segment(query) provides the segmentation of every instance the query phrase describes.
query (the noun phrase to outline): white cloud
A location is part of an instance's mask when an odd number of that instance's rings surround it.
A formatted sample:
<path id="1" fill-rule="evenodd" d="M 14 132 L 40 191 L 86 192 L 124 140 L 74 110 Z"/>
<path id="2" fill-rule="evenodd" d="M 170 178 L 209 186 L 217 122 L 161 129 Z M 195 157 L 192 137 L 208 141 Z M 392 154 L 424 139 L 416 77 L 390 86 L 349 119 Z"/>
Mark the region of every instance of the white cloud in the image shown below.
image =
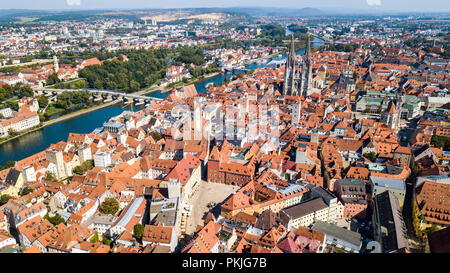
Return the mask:
<path id="1" fill-rule="evenodd" d="M 81 0 L 66 0 L 67 5 L 72 6 L 80 6 L 81 4 Z"/>
<path id="2" fill-rule="evenodd" d="M 371 6 L 381 6 L 381 0 L 366 0 L 368 5 Z"/>

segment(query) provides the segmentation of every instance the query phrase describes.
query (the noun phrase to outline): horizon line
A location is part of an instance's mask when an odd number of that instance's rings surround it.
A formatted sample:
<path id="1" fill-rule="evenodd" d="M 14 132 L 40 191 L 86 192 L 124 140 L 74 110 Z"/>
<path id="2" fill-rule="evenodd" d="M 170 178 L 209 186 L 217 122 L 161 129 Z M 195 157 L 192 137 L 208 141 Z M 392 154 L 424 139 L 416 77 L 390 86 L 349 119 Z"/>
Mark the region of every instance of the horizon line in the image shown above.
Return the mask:
<path id="1" fill-rule="evenodd" d="M 200 9 L 246 9 L 251 8 L 262 9 L 291 10 L 314 9 L 321 11 L 327 14 L 363 14 L 378 13 L 376 14 L 385 13 L 391 13 L 402 14 L 409 13 L 422 14 L 426 13 L 443 14 L 450 13 L 450 11 L 430 11 L 408 10 L 404 11 L 394 10 L 384 10 L 379 7 L 368 7 L 365 9 L 361 8 L 351 9 L 347 9 L 336 7 L 326 7 L 322 8 L 316 7 L 305 7 L 291 8 L 285 7 L 263 6 L 238 6 L 216 7 L 184 7 L 180 8 L 172 7 L 163 7 L 153 8 L 149 7 L 137 8 L 128 8 L 124 7 L 118 8 L 81 8 L 78 6 L 68 6 L 65 8 L 52 9 L 48 8 L 35 8 L 31 9 L 23 8 L 0 8 L 0 10 L 21 11 L 56 11 L 54 12 L 63 11 L 132 11 L 155 10 L 177 10 Z M 343 10 L 349 10 L 347 12 Z"/>

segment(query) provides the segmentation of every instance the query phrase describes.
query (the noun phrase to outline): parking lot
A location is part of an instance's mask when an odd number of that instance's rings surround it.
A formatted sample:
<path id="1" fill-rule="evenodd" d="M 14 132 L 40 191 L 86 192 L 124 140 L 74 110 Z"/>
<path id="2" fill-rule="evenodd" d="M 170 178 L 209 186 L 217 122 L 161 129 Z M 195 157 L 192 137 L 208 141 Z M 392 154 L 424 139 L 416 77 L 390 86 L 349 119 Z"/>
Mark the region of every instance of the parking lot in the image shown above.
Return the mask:
<path id="1" fill-rule="evenodd" d="M 210 210 L 208 207 L 208 203 L 215 202 L 216 206 L 211 210 L 216 217 L 220 212 L 220 205 L 227 197 L 236 192 L 239 188 L 238 186 L 234 186 L 216 183 L 209 183 L 202 180 L 198 189 L 188 203 L 190 205 L 192 205 L 192 211 L 190 217 L 187 218 L 186 229 L 186 234 L 191 234 L 194 232 L 197 225 L 203 225 L 203 219 L 206 214 Z"/>

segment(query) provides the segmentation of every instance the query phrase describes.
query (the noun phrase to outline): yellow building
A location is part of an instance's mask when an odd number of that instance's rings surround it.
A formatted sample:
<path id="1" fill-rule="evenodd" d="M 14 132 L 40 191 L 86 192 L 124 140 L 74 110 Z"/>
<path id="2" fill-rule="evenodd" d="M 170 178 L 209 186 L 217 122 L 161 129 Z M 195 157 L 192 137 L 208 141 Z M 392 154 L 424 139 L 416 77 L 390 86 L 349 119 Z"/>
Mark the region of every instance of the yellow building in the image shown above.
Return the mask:
<path id="1" fill-rule="evenodd" d="M 11 168 L 3 184 L 2 183 L 1 195 L 8 195 L 12 197 L 18 197 L 19 195 L 19 190 L 23 187 L 24 183 L 23 173 L 19 171 L 14 168 Z"/>

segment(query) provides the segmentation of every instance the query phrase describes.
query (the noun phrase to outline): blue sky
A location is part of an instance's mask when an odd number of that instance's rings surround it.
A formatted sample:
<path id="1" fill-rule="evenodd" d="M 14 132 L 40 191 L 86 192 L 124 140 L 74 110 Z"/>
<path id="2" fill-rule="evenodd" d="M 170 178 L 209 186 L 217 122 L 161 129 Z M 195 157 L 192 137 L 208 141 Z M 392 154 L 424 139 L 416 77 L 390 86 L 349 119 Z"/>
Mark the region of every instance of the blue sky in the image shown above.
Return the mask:
<path id="1" fill-rule="evenodd" d="M 162 1 L 158 0 L 18 0 L 10 1 L 2 0 L 1 9 L 103 9 L 107 8 L 116 9 L 124 8 L 128 9 L 149 8 L 175 8 L 198 7 L 225 7 L 248 6 L 279 7 L 299 8 L 310 7 L 320 8 L 325 10 L 336 9 L 343 11 L 347 9 L 357 10 L 390 11 L 441 11 L 450 12 L 450 0 L 166 0 Z"/>

